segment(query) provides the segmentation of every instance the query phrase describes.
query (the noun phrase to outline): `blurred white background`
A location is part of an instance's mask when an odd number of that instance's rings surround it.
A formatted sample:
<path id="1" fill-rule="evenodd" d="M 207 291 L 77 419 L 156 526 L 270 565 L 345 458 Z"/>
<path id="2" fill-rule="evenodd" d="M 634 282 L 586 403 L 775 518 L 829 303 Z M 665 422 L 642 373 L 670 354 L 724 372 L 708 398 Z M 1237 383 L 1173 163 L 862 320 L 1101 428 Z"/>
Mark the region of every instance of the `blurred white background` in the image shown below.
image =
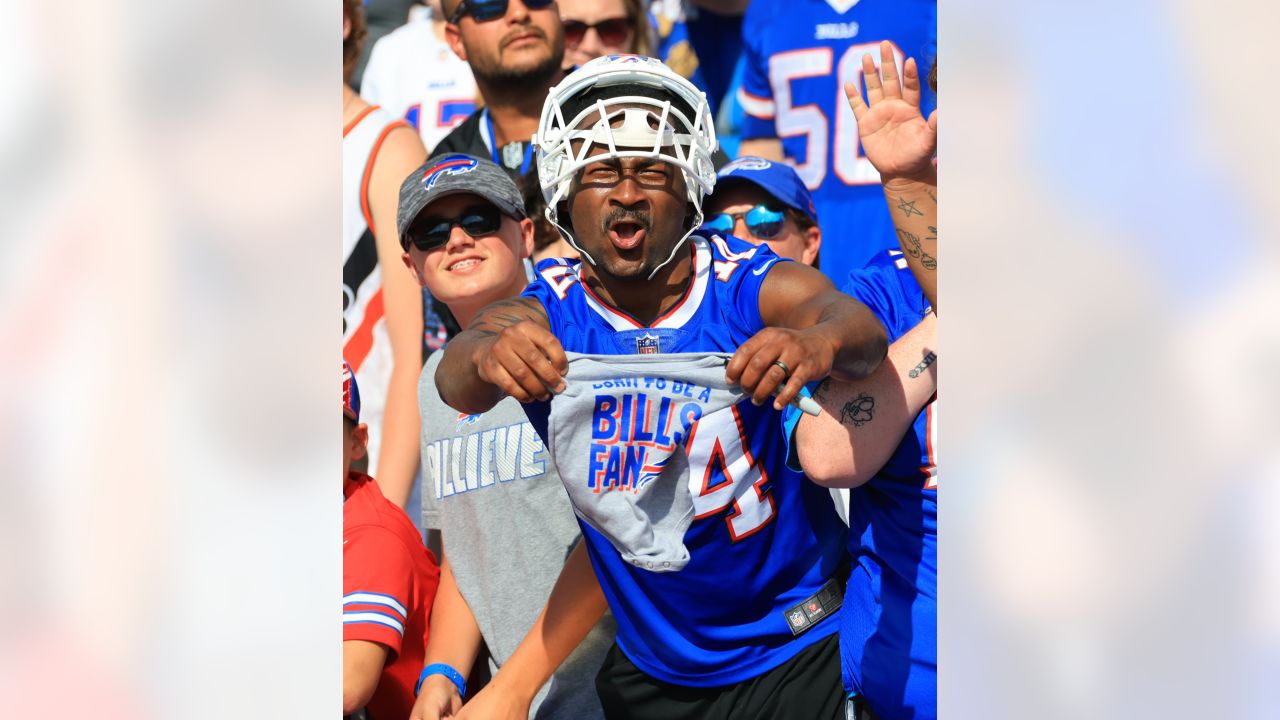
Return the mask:
<path id="1" fill-rule="evenodd" d="M 340 575 L 336 360 L 339 355 L 339 9 L 293 2 L 95 2 L 3 3 L 8 25 L 0 72 L 5 102 L 0 114 L 6 241 L 0 250 L 0 374 L 5 380 L 0 446 L 5 462 L 1 533 L 0 704 L 6 717 L 191 718 L 335 716 L 340 692 Z"/>
<path id="2" fill-rule="evenodd" d="M 339 348 L 339 10 L 310 2 L 3 2 L 9 30 L 0 50 L 4 244 L 0 245 L 1 452 L 6 470 L 0 507 L 0 703 L 7 717 L 268 718 L 334 716 L 340 675 L 336 364 Z M 1275 412 L 1280 396 L 1276 233 L 1270 219 L 1280 141 L 1272 127 L 1276 9 L 1260 2 L 940 2 L 940 95 L 945 337 L 940 702 L 944 718 L 1278 718 L 1271 686 L 1280 673 L 1280 457 Z"/>
<path id="3" fill-rule="evenodd" d="M 940 617 L 940 705 L 946 718 L 1275 718 L 1280 708 L 1269 687 L 1280 672 L 1280 540 L 1273 522 L 1280 507 L 1280 455 L 1274 409 L 1280 397 L 1280 325 L 1276 321 L 1276 234 L 1267 216 L 1279 140 L 1270 129 L 1275 57 L 1266 50 L 1277 13 L 1264 3 L 1086 2 L 1066 3 L 940 3 L 940 157 L 947 238 L 941 292 L 949 301 L 941 332 L 950 362 L 942 379 L 945 421 L 939 438 L 949 481 L 943 488 Z"/>

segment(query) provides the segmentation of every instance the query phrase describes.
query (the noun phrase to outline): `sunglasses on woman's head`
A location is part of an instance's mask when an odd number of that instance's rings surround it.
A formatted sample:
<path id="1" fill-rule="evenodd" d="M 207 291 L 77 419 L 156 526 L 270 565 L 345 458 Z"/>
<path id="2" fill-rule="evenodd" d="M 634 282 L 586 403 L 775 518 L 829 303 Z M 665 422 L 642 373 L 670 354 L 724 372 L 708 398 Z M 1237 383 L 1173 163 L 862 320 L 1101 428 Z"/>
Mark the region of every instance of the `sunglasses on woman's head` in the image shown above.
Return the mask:
<path id="1" fill-rule="evenodd" d="M 484 22 L 496 19 L 504 16 L 508 10 L 509 0 L 463 0 L 448 21 L 456 25 L 464 15 L 470 14 L 476 22 Z M 546 8 L 552 4 L 553 0 L 523 0 L 524 5 L 531 10 Z"/>
<path id="2" fill-rule="evenodd" d="M 772 209 L 765 205 L 758 205 L 742 213 L 720 213 L 712 216 L 704 222 L 704 226 L 716 232 L 723 233 L 731 233 L 738 219 L 745 218 L 746 227 L 752 235 L 762 240 L 767 240 L 777 237 L 781 232 L 784 226 L 786 217 L 784 212 Z"/>
<path id="3" fill-rule="evenodd" d="M 568 47 L 575 47 L 581 43 L 589 29 L 595 29 L 602 43 L 611 46 L 622 46 L 630 37 L 630 26 L 626 17 L 618 17 L 604 20 L 597 23 L 591 24 L 576 20 L 563 20 L 563 25 L 565 42 Z"/>
<path id="4" fill-rule="evenodd" d="M 451 236 L 452 228 L 456 225 L 473 238 L 477 238 L 495 233 L 501 226 L 502 213 L 493 205 L 478 205 L 464 209 L 458 216 L 450 218 L 426 216 L 418 220 L 410 230 L 410 242 L 421 251 L 431 251 L 447 244 Z"/>

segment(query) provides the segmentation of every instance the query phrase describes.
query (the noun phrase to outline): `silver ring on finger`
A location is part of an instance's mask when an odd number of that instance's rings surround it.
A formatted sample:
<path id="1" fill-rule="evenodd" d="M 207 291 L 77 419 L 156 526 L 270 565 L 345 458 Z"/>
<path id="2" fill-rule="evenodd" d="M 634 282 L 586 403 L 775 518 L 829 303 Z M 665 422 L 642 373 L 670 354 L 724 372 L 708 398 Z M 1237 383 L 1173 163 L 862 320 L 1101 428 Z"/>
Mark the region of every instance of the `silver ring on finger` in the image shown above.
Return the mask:
<path id="1" fill-rule="evenodd" d="M 783 370 L 784 374 L 784 379 L 789 379 L 791 375 L 791 371 L 789 367 L 779 359 L 775 359 L 772 364 L 778 366 Z"/>

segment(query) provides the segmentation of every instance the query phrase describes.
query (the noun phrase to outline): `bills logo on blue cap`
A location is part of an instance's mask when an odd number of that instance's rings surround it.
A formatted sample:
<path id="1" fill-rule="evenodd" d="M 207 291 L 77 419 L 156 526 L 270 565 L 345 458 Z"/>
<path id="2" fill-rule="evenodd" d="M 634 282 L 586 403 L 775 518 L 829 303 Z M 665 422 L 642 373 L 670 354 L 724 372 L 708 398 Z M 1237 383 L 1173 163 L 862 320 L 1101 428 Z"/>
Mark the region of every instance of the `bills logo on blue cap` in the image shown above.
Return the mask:
<path id="1" fill-rule="evenodd" d="M 815 207 L 810 192 L 793 167 L 784 163 L 774 162 L 760 157 L 746 156 L 729 163 L 722 167 L 716 176 L 722 180 L 733 180 L 747 182 L 755 185 L 785 205 L 808 216 L 815 224 L 818 220 Z M 720 190 L 722 186 L 717 185 L 716 191 Z"/>
<path id="2" fill-rule="evenodd" d="M 727 175 L 739 170 L 748 171 L 759 171 L 767 169 L 772 166 L 771 162 L 763 158 L 747 156 L 733 161 L 723 166 L 719 174 L 722 176 Z"/>
<path id="3" fill-rule="evenodd" d="M 358 388 L 353 371 L 348 362 L 344 359 L 342 363 L 342 380 L 343 412 L 346 417 L 357 423 L 359 422 L 360 401 Z"/>
<path id="4" fill-rule="evenodd" d="M 425 190 L 430 190 L 438 180 L 444 176 L 465 174 L 474 170 L 478 165 L 478 160 L 464 155 L 451 155 L 443 158 L 424 175 L 423 182 Z"/>

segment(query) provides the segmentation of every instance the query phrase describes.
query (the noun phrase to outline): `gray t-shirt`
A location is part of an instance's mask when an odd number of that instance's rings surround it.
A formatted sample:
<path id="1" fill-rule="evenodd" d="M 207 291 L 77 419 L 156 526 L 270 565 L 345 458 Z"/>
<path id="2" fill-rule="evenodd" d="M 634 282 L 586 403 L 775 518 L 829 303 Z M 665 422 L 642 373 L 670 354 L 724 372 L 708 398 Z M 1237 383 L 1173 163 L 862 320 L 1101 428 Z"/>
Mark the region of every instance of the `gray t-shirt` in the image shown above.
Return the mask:
<path id="1" fill-rule="evenodd" d="M 565 485 L 577 516 L 609 540 L 626 562 L 654 572 L 679 572 L 691 559 L 683 540 L 695 516 L 686 445 L 694 424 L 718 412 L 732 413 L 732 406 L 744 396 L 740 388 L 729 384 L 724 376 L 729 354 L 693 353 L 634 355 L 587 355 L 569 352 L 565 391 L 552 398 L 547 437 L 560 476 L 573 480 Z"/>
<path id="2" fill-rule="evenodd" d="M 433 378 L 444 353 L 433 353 L 420 377 L 419 400 L 422 417 L 423 527 L 441 530 L 444 548 L 461 594 L 470 607 L 497 666 L 504 664 L 538 618 L 571 549 L 580 539 L 580 529 L 566 494 L 542 442 L 517 401 L 507 397 L 485 414 L 467 416 L 441 402 Z M 603 718 L 593 680 L 616 633 L 613 618 L 607 613 L 533 700 L 530 718 Z"/>

